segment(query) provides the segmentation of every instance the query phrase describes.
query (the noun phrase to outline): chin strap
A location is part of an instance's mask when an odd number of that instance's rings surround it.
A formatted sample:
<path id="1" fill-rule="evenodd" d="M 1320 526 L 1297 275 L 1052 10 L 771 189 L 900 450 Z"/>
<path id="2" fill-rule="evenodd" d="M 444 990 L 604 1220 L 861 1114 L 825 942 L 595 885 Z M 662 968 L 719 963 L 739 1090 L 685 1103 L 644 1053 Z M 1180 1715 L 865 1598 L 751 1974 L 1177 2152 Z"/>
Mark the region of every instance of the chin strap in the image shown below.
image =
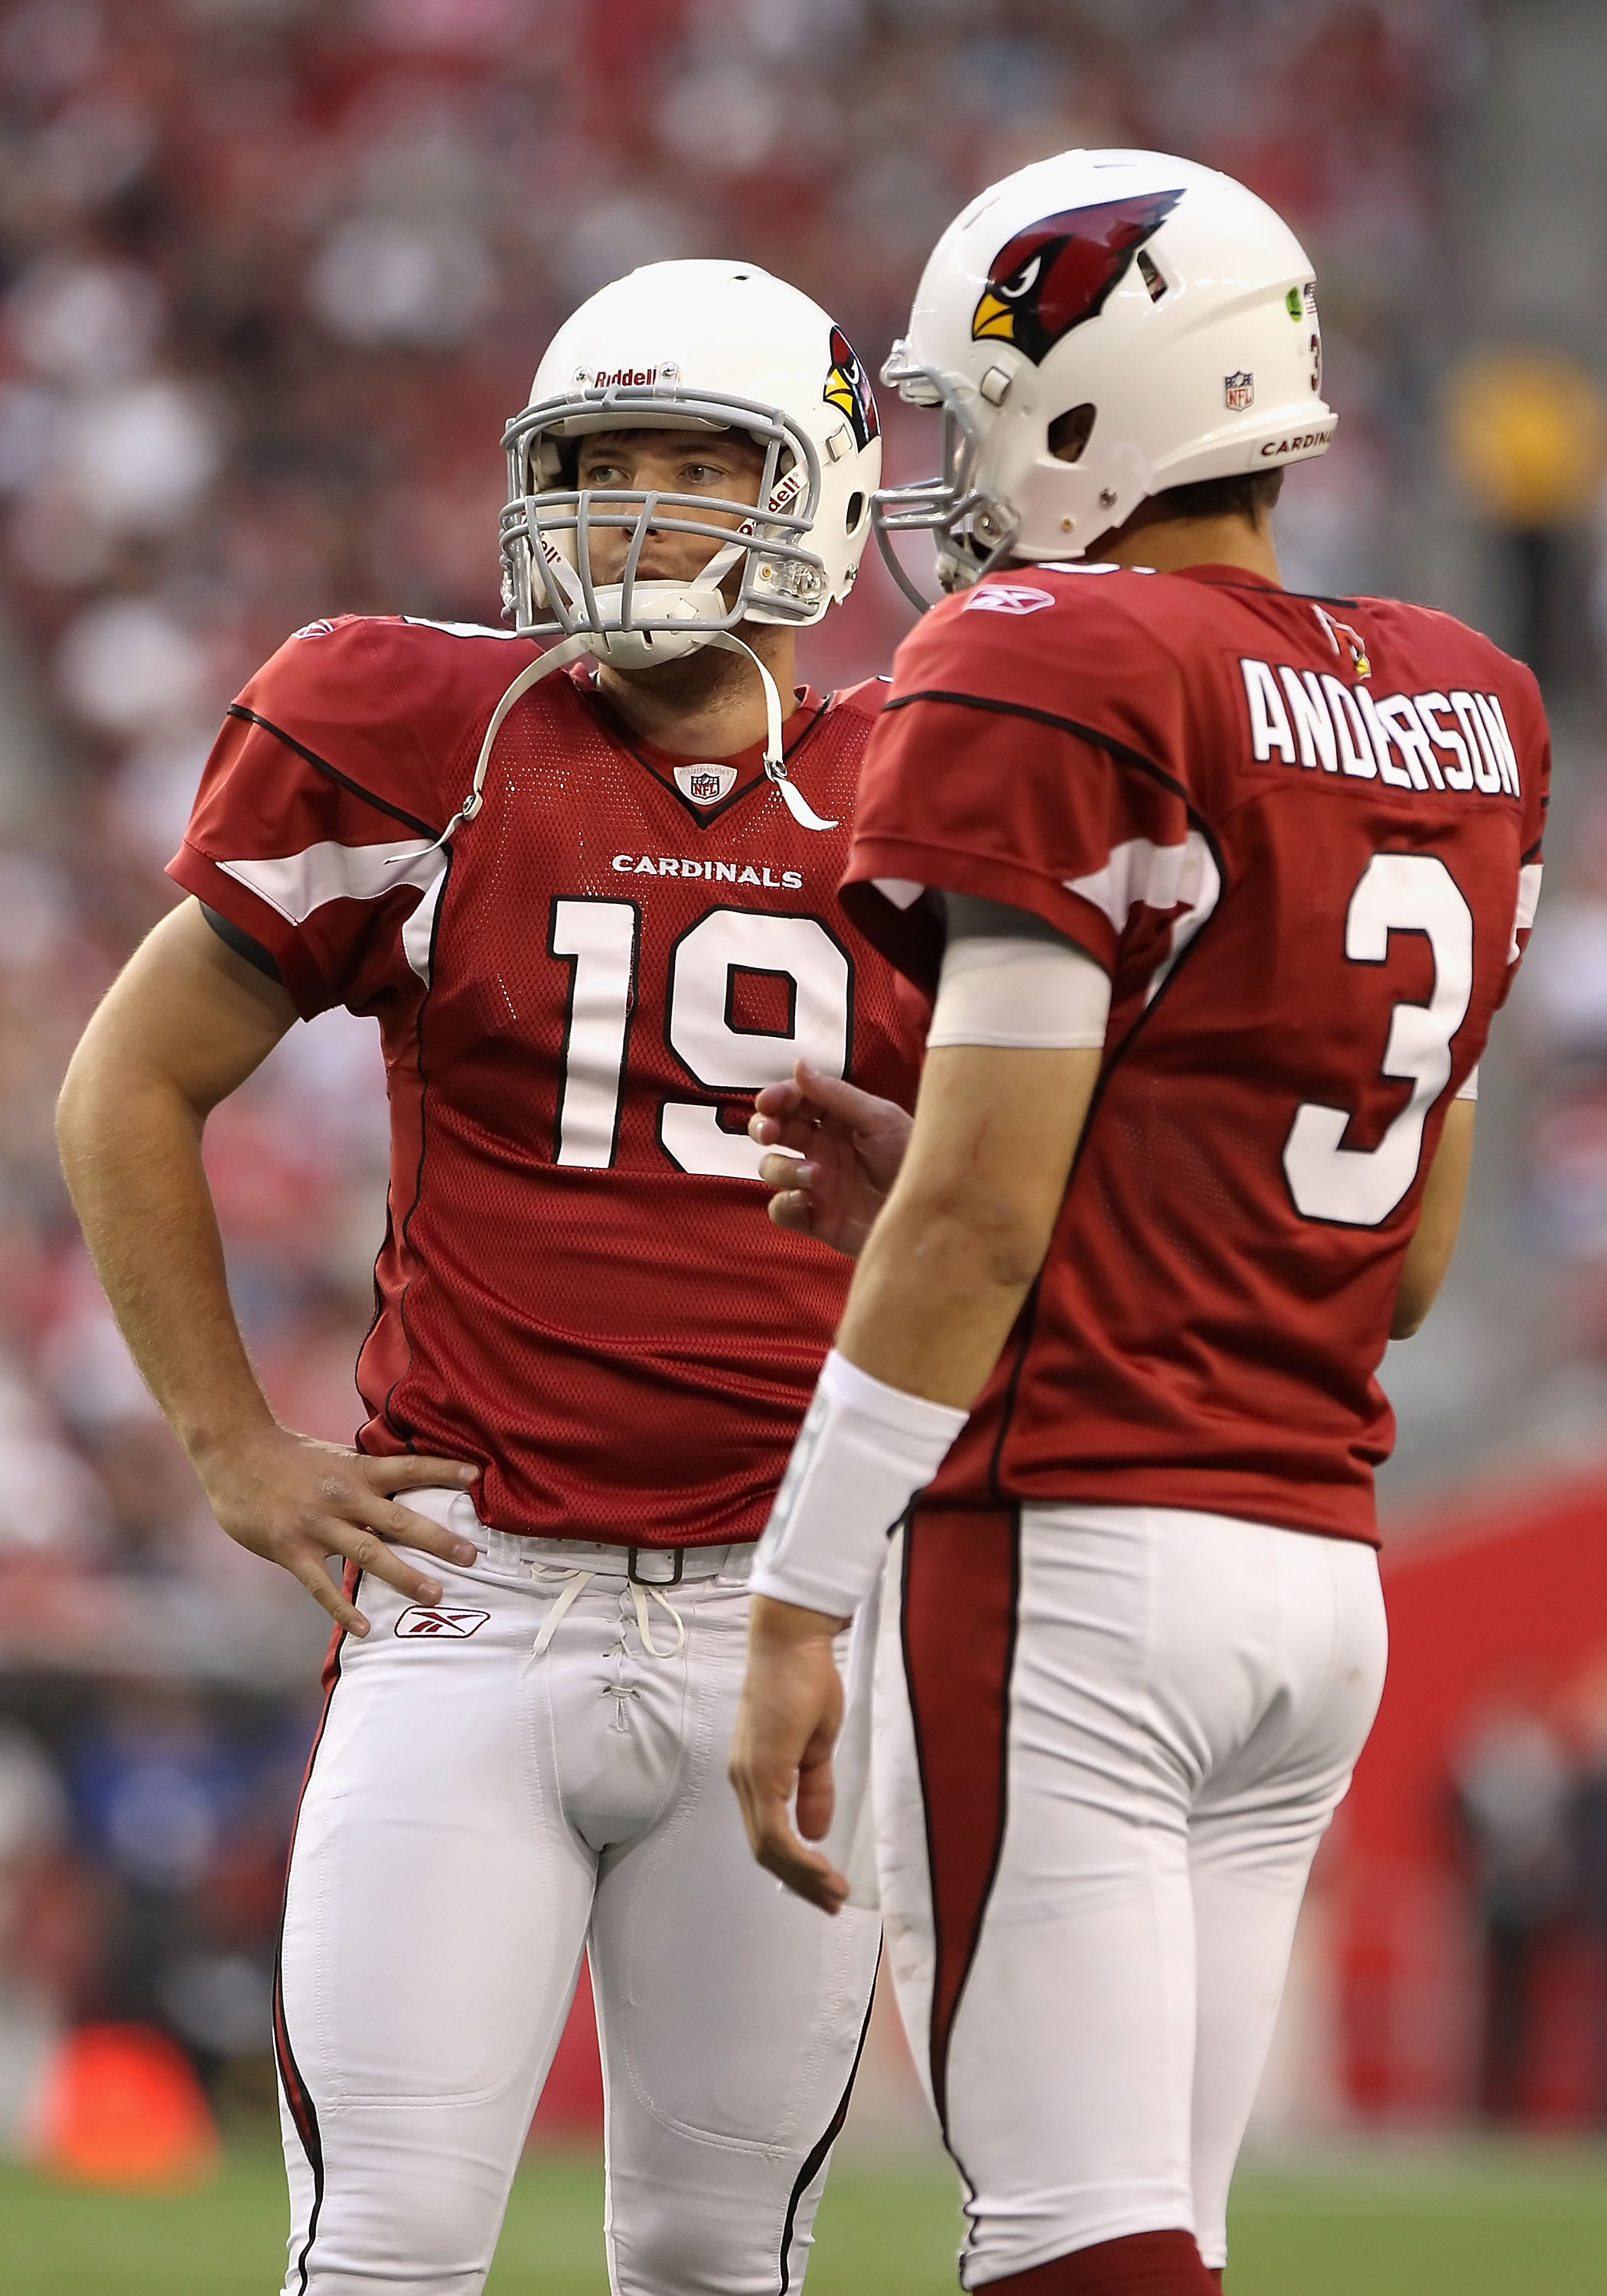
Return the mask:
<path id="1" fill-rule="evenodd" d="M 469 795 L 427 851 L 439 850 L 460 826 L 474 819 L 483 806 L 484 783 L 496 738 L 514 703 L 547 676 L 594 650 L 594 633 L 586 632 L 569 638 L 543 652 L 518 673 L 496 703 L 481 742 Z M 753 649 L 729 631 L 711 630 L 701 636 L 700 643 L 746 656 L 758 672 L 765 693 L 767 725 L 764 770 L 799 825 L 814 832 L 829 832 L 840 824 L 817 815 L 788 776 L 783 755 L 779 693 L 769 669 Z M 388 858 L 387 866 L 414 863 L 422 857 L 410 853 Z"/>
<path id="2" fill-rule="evenodd" d="M 474 770 L 471 792 L 428 850 L 436 850 L 444 845 L 459 826 L 475 818 L 484 804 L 483 786 L 495 740 L 513 704 L 545 677 L 586 654 L 591 649 L 591 633 L 583 633 L 546 650 L 520 671 L 498 701 L 483 737 Z M 388 866 L 422 857 L 408 855 L 386 862 Z"/>
<path id="3" fill-rule="evenodd" d="M 766 775 L 776 788 L 790 814 L 800 826 L 814 832 L 828 832 L 839 826 L 837 820 L 828 820 L 816 814 L 788 776 L 783 748 L 780 696 L 771 672 L 757 653 L 732 632 L 718 630 L 709 632 L 701 642 L 744 655 L 757 668 L 763 685 L 767 714 L 767 733 L 764 765 Z"/>

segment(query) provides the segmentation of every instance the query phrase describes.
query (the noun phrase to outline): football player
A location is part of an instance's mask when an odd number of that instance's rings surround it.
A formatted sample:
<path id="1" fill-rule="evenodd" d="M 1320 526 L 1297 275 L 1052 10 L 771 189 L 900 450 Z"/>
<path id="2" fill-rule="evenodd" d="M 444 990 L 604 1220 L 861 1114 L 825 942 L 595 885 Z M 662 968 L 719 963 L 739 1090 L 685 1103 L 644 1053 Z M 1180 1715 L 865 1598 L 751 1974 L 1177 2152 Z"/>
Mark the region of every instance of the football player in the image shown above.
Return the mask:
<path id="1" fill-rule="evenodd" d="M 844 338 L 807 297 L 749 266 L 681 261 L 649 267 L 599 292 L 558 333 L 506 438 L 512 480 L 502 538 L 516 633 L 385 616 L 315 622 L 287 642 L 231 705 L 171 873 L 188 896 L 135 955 L 86 1034 L 61 1101 L 61 1145 L 85 1229 L 127 1337 L 228 1533 L 299 1577 L 335 1620 L 327 1691 L 290 1859 L 275 2022 L 293 2216 L 287 2292 L 480 2289 L 535 2103 L 589 1950 L 607 2086 L 609 2269 L 619 2292 L 795 2287 L 866 2019 L 880 1932 L 873 1914 L 827 1925 L 752 1867 L 722 1774 L 742 1674 L 750 1555 L 841 1305 L 849 1264 L 814 1241 L 772 1237 L 746 1120 L 754 1090 L 808 1060 L 907 1103 L 918 1042 L 895 971 L 835 910 L 858 767 L 883 685 L 824 696 L 793 687 L 794 636 L 849 592 L 868 530 L 880 453 L 873 398 Z M 241 1344 L 200 1153 L 204 1120 L 298 1021 L 340 1004 L 378 1021 L 393 1128 L 389 1216 L 358 1378 L 368 1415 L 351 1453 L 278 1425 Z"/>
<path id="2" fill-rule="evenodd" d="M 1390 600 L 1304 597 L 1281 586 L 1268 517 L 1283 471 L 1328 445 L 1314 279 L 1291 231 L 1241 185 L 1180 160 L 1121 152 L 1068 153 L 982 193 L 938 243 L 887 377 L 944 417 L 942 477 L 882 499 L 885 526 L 932 528 L 950 596 L 906 640 L 867 760 L 844 906 L 936 1004 L 913 1135 L 875 1225 L 758 1556 L 749 1687 L 733 1768 L 759 1858 L 828 1911 L 859 1898 L 867 1822 L 902 2012 L 968 2195 L 964 2284 L 1045 2296 L 1208 2291 L 1225 2263 L 1228 2181 L 1268 2044 L 1307 1871 L 1369 1729 L 1385 1667 L 1373 1484 L 1393 1431 L 1376 1374 L 1386 1342 L 1419 1326 L 1449 1261 L 1471 1152 L 1476 1065 L 1534 917 L 1550 754 L 1534 678 L 1455 620 Z M 806 1076 L 760 1103 L 780 1220 L 853 1244 L 894 1146 L 895 1119 Z M 832 1808 L 832 1743 L 842 1703 L 831 1637 L 872 1603 L 898 1522 L 876 1665 L 871 1819 Z"/>

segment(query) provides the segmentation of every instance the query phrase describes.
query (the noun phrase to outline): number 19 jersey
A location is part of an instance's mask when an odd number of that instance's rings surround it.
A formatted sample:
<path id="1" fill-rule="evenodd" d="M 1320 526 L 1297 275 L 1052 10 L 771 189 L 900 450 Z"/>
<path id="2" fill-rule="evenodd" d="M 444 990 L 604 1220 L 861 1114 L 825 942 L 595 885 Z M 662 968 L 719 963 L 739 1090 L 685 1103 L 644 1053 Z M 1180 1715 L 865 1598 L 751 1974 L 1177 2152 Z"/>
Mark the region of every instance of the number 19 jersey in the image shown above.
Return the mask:
<path id="1" fill-rule="evenodd" d="M 796 1056 L 910 1105 L 920 1041 L 921 1003 L 837 908 L 859 765 L 885 686 L 804 699 L 784 729 L 790 771 L 827 830 L 800 827 L 764 775 L 760 752 L 703 762 L 666 757 L 630 736 L 578 668 L 541 683 L 512 710 L 493 750 L 481 812 L 439 840 L 466 791 L 491 709 L 533 649 L 492 630 L 349 617 L 299 632 L 257 675 L 228 712 L 171 875 L 270 950 L 303 1016 L 339 1004 L 378 1018 L 389 1078 L 392 1142 L 388 1227 L 375 1270 L 376 1316 L 359 1359 L 364 1450 L 431 1452 L 482 1465 L 481 1515 L 506 1531 L 643 1545 L 717 1543 L 758 1536 L 840 1309 L 850 1265 L 824 1246 L 772 1228 L 745 1124 L 755 1088 L 790 1075 Z"/>
<path id="2" fill-rule="evenodd" d="M 1050 565 L 990 578 L 931 613 L 905 643 L 867 761 L 844 901 L 849 915 L 920 984 L 932 986 L 941 942 L 927 888 L 969 892 L 1036 912 L 1111 972 L 1113 999 L 1100 1079 L 1045 1267 L 991 1380 L 929 1498 L 957 1506 L 1056 1499 L 1202 1510 L 1349 1538 L 1375 1538 L 1373 1473 L 1391 1447 L 1394 1422 L 1376 1377 L 1423 1191 L 1451 1099 L 1467 1086 L 1526 943 L 1537 895 L 1550 751 L 1530 673 L 1447 616 L 1389 601 L 1311 600 L 1226 566 L 1176 574 Z"/>

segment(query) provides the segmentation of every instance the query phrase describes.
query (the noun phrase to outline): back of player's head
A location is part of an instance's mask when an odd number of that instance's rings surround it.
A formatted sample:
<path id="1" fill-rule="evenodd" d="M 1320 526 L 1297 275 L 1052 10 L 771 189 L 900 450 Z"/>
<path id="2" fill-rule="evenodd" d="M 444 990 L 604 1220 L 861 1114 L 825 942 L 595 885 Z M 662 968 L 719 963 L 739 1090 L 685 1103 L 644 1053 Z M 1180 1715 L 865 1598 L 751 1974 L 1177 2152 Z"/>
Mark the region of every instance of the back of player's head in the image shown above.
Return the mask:
<path id="1" fill-rule="evenodd" d="M 1072 151 L 1019 170 L 975 198 L 939 240 L 918 286 L 906 338 L 896 345 L 882 374 L 907 400 L 943 411 L 943 471 L 931 484 L 888 490 L 877 498 L 880 531 L 932 530 L 945 587 L 962 586 L 1003 559 L 1078 559 L 1149 498 L 1174 488 L 1274 471 L 1324 451 L 1338 419 L 1323 397 L 1321 342 L 1312 267 L 1293 233 L 1267 204 L 1230 177 L 1184 160 L 1138 151 Z"/>
<path id="2" fill-rule="evenodd" d="M 806 626 L 849 594 L 870 530 L 870 504 L 881 470 L 879 422 L 869 382 L 840 328 L 806 295 L 754 266 L 726 260 L 682 260 L 649 265 L 598 291 L 561 327 L 539 365 L 528 406 L 506 428 L 510 496 L 501 521 L 508 606 L 520 630 L 540 636 L 613 632 L 612 657 L 669 658 L 711 628 L 734 629 L 743 620 Z M 766 459 L 753 503 L 659 493 L 655 514 L 709 540 L 711 561 L 693 584 L 634 580 L 635 552 L 627 552 L 624 578 L 610 586 L 592 581 L 589 534 L 603 524 L 627 529 L 637 545 L 649 520 L 644 495 L 622 488 L 577 489 L 574 442 L 589 430 L 741 429 L 755 439 Z"/>

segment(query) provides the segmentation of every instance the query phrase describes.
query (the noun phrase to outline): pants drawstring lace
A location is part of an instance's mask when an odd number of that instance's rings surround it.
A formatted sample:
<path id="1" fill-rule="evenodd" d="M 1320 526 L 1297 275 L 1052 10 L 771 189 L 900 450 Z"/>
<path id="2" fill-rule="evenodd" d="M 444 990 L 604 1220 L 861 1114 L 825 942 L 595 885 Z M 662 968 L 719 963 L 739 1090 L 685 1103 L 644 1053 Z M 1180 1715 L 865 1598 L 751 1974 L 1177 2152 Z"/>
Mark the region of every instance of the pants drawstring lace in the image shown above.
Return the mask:
<path id="1" fill-rule="evenodd" d="M 533 1655 L 543 1655 L 550 1645 L 560 1623 L 596 1573 L 578 1568 L 557 1573 L 562 1583 L 534 1643 Z M 532 1575 L 540 1582 L 552 1575 L 544 1565 L 532 1565 Z"/>
<path id="2" fill-rule="evenodd" d="M 631 1579 L 629 1585 L 639 1637 L 645 1653 L 656 1659 L 670 1660 L 679 1655 L 686 1643 L 686 1628 L 681 1613 L 657 1587 Z M 550 1646 L 562 1620 L 597 1573 L 584 1568 L 553 1570 L 537 1563 L 530 1567 L 538 1585 L 551 1577 L 560 1580 L 557 1595 L 534 1642 L 533 1655 L 543 1655 Z M 667 1650 L 654 1640 L 650 1601 L 658 1604 L 674 1624 L 676 1640 Z"/>

